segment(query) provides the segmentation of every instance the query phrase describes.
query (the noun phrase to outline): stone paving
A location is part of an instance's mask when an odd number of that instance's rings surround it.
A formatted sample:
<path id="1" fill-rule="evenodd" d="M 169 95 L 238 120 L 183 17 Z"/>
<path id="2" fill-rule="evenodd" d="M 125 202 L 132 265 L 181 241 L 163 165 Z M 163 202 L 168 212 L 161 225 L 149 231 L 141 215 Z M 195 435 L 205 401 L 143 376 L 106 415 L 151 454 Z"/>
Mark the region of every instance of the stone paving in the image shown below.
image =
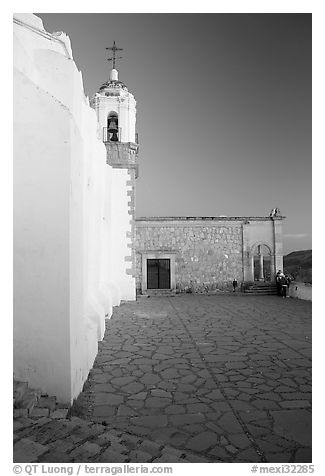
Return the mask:
<path id="1" fill-rule="evenodd" d="M 107 322 L 105 337 L 85 387 L 73 410 L 84 418 L 166 445 L 186 451 L 190 451 L 215 462 L 311 462 L 311 302 L 267 296 L 221 295 L 217 296 L 181 295 L 182 296 L 141 298 L 137 302 L 123 304 L 114 310 L 113 318 Z"/>
<path id="2" fill-rule="evenodd" d="M 109 429 L 104 425 L 81 419 L 76 417 L 65 418 L 61 415 L 55 417 L 51 416 L 38 418 L 34 416 L 30 418 L 20 417 L 14 421 L 14 440 L 13 463 L 129 463 L 179 463 L 204 463 L 213 461 L 192 452 L 174 448 L 161 442 L 154 442 L 126 432 Z"/>
<path id="3" fill-rule="evenodd" d="M 99 352 L 83 391 L 72 408 L 68 419 L 52 411 L 45 416 L 37 415 L 32 418 L 19 418 L 14 423 L 14 462 L 138 462 L 181 463 L 201 462 L 311 462 L 311 302 L 292 299 L 284 300 L 275 296 L 213 295 L 190 295 L 142 298 L 135 302 L 123 304 L 114 310 L 112 318 L 107 321 L 105 337 L 99 346 Z"/>

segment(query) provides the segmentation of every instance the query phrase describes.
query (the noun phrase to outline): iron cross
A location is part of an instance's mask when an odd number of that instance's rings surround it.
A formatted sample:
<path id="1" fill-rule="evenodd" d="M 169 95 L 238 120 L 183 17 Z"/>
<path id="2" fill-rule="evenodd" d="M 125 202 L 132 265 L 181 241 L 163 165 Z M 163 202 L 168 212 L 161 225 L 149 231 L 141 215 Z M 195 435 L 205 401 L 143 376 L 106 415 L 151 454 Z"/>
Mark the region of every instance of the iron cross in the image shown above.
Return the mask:
<path id="1" fill-rule="evenodd" d="M 112 58 L 107 58 L 108 61 L 112 61 L 113 70 L 115 67 L 116 59 L 120 59 L 123 57 L 116 57 L 116 53 L 117 51 L 121 51 L 124 49 L 116 47 L 115 41 L 114 40 L 113 47 L 107 47 L 106 50 L 112 50 Z"/>

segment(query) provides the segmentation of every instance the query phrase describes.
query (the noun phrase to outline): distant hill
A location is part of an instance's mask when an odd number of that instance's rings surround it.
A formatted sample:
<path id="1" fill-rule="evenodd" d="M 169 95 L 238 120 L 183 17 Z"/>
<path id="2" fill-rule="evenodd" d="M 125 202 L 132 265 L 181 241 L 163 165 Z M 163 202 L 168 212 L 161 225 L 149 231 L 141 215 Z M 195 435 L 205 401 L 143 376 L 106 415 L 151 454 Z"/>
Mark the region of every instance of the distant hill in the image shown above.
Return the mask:
<path id="1" fill-rule="evenodd" d="M 283 257 L 284 272 L 291 275 L 295 280 L 305 282 L 312 283 L 312 250 L 303 250 L 301 251 L 294 251 Z"/>

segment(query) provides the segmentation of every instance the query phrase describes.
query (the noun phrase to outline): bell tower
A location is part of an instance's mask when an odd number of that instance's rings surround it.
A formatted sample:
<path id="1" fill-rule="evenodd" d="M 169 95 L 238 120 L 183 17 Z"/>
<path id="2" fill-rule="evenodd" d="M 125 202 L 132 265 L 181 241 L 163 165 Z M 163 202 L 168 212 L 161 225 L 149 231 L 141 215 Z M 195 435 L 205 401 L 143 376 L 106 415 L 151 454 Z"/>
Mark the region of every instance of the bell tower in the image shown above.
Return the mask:
<path id="1" fill-rule="evenodd" d="M 133 94 L 129 92 L 125 84 L 119 80 L 117 68 L 115 68 L 117 59 L 121 59 L 121 57 L 116 57 L 116 52 L 123 49 L 117 48 L 114 40 L 113 47 L 105 48 L 112 51 L 112 57 L 107 60 L 112 61 L 113 67 L 110 72 L 109 79 L 100 88 L 91 101 L 91 106 L 96 110 L 100 136 L 106 146 L 107 152 L 107 163 L 114 167 L 123 168 L 134 169 L 137 178 L 138 172 L 138 135 L 136 132 L 136 102 Z"/>
<path id="2" fill-rule="evenodd" d="M 117 229 L 121 223 L 127 223 L 125 230 L 127 240 L 128 254 L 123 257 L 127 265 L 125 272 L 134 282 L 134 297 L 130 299 L 135 299 L 135 181 L 138 176 L 138 135 L 136 131 L 136 100 L 125 84 L 119 80 L 119 74 L 116 68 L 116 60 L 121 58 L 116 56 L 117 51 L 123 50 L 116 47 L 115 40 L 113 46 L 105 49 L 112 51 L 112 57 L 107 59 L 112 62 L 113 67 L 110 71 L 109 78 L 99 89 L 90 102 L 97 115 L 99 137 L 105 144 L 107 155 L 107 162 L 113 169 L 112 188 L 113 192 L 113 208 L 118 211 L 119 218 L 116 224 Z M 126 209 L 121 209 L 125 197 L 126 201 Z M 126 238 L 115 236 L 115 241 Z M 121 298 L 128 299 L 126 296 Z"/>

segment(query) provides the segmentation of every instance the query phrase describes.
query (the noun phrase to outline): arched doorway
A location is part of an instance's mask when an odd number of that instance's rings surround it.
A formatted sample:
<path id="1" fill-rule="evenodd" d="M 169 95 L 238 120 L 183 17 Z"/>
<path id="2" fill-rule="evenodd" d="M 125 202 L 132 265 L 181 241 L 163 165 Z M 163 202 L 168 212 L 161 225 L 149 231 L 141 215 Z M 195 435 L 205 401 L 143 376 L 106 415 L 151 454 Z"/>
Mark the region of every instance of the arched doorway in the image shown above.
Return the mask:
<path id="1" fill-rule="evenodd" d="M 273 261 L 273 257 L 270 249 L 267 245 L 263 244 L 259 244 L 254 247 L 252 255 L 252 265 L 253 277 L 254 281 L 259 281 L 268 282 L 272 281 L 274 272 L 273 269 L 274 268 Z"/>

